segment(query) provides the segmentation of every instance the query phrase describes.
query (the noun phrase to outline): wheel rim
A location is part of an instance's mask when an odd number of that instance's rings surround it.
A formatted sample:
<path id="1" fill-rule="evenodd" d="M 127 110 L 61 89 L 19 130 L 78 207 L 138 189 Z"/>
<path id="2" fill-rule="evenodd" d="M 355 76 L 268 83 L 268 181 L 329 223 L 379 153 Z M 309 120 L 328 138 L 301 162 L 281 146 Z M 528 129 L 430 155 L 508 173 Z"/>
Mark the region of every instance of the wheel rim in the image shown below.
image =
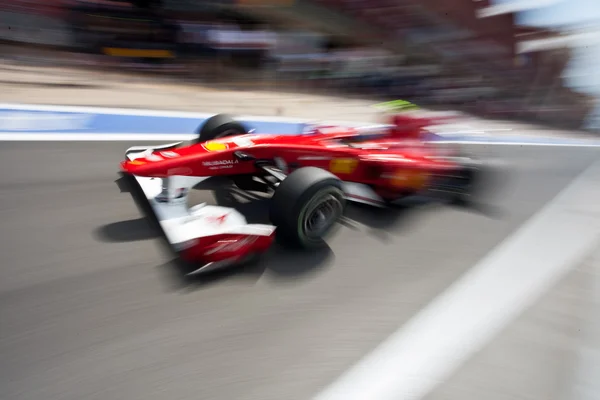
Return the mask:
<path id="1" fill-rule="evenodd" d="M 317 240 L 322 238 L 341 215 L 343 207 L 341 202 L 337 197 L 329 193 L 320 197 L 319 197 L 314 200 L 307 206 L 302 223 L 302 232 L 305 237 L 310 240 Z"/>

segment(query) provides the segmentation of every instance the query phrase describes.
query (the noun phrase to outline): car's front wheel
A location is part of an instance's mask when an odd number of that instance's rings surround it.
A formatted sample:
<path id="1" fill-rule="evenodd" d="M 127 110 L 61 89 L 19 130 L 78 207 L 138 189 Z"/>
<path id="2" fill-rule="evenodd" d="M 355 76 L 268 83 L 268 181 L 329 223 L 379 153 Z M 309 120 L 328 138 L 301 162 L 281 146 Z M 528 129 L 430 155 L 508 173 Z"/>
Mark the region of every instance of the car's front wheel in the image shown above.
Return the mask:
<path id="1" fill-rule="evenodd" d="M 333 232 L 345 208 L 345 199 L 342 187 L 342 182 L 334 175 L 322 169 L 313 167 L 304 167 L 293 172 L 282 181 L 273 194 L 270 213 L 271 221 L 277 228 L 279 238 L 283 240 L 285 244 L 306 249 L 322 247 L 326 245 L 326 240 Z"/>
<path id="2" fill-rule="evenodd" d="M 231 136 L 244 135 L 248 133 L 247 129 L 239 122 L 232 117 L 226 114 L 219 114 L 211 117 L 204 122 L 198 130 L 197 135 L 197 142 L 201 143 L 225 137 Z"/>

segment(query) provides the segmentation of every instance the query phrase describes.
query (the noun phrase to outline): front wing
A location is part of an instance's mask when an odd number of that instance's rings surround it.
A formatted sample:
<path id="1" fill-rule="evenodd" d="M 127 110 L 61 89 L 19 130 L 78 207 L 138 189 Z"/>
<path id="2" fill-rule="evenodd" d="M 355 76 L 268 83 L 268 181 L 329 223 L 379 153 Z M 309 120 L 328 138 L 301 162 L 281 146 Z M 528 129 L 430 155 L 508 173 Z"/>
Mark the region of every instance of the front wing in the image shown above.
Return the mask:
<path id="1" fill-rule="evenodd" d="M 199 267 L 191 273 L 203 272 L 241 262 L 265 252 L 271 245 L 274 239 L 275 226 L 262 224 L 248 224 L 244 216 L 235 209 L 203 203 L 190 208 L 188 204 L 188 191 L 206 178 L 198 177 L 173 176 L 166 179 L 135 176 L 131 176 L 140 188 L 144 198 L 159 224 L 170 246 L 183 260 L 198 263 Z M 177 143 L 163 146 L 137 146 L 126 150 L 126 159 L 133 160 L 142 157 L 150 151 L 163 150 L 174 147 Z"/>

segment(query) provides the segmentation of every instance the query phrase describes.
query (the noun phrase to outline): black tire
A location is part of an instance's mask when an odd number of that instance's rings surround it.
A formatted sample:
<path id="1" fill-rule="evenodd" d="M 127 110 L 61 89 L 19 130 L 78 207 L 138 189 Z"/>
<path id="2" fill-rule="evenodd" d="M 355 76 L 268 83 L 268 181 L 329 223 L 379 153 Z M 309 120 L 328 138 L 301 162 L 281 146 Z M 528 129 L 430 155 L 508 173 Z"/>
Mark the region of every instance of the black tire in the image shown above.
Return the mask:
<path id="1" fill-rule="evenodd" d="M 218 114 L 206 120 L 197 131 L 197 142 L 200 143 L 224 137 L 242 135 L 249 133 L 246 129 L 240 122 L 236 121 L 233 117 L 226 114 Z"/>
<path id="2" fill-rule="evenodd" d="M 475 159 L 471 158 L 463 162 L 460 169 L 455 173 L 453 178 L 448 179 L 444 182 L 448 189 L 449 197 L 450 202 L 455 204 L 464 205 L 469 204 L 477 200 L 483 193 L 489 183 L 488 178 L 489 172 L 487 166 Z"/>
<path id="3" fill-rule="evenodd" d="M 314 167 L 303 167 L 293 172 L 282 181 L 275 191 L 270 209 L 270 220 L 277 227 L 278 237 L 284 244 L 292 247 L 306 249 L 326 247 L 326 240 L 333 232 L 345 208 L 345 200 L 341 180 L 326 170 Z M 321 222 L 321 226 L 314 231 L 310 225 Z"/>

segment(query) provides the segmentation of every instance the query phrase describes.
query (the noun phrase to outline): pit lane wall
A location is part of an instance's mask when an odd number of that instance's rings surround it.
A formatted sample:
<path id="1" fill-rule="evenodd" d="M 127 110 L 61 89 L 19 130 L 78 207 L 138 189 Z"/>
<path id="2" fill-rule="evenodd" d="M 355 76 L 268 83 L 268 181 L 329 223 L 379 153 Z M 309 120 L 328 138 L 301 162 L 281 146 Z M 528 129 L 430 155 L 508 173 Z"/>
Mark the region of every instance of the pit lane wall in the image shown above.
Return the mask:
<path id="1" fill-rule="evenodd" d="M 44 105 L 0 104 L 0 141 L 169 141 L 190 140 L 196 137 L 197 127 L 214 114 L 168 111 Z M 498 144 L 531 144 L 600 146 L 600 141 L 567 138 L 497 135 L 471 131 L 462 128 L 443 131 L 431 136 L 431 140 L 448 142 Z M 248 129 L 258 133 L 275 134 L 299 134 L 310 124 L 331 124 L 353 126 L 371 127 L 382 126 L 377 124 L 336 121 L 313 121 L 282 117 L 238 116 L 239 120 L 245 124 Z"/>
<path id="2" fill-rule="evenodd" d="M 204 121 L 215 114 L 169 111 L 126 109 L 115 109 L 95 107 L 38 105 L 0 104 L 0 140 L 9 141 L 21 141 L 25 140 L 44 141 L 69 140 L 76 141 L 85 141 L 142 140 L 146 141 L 185 140 L 195 139 L 197 131 Z M 236 116 L 248 129 L 257 133 L 276 134 L 300 134 L 310 125 L 320 124 L 367 127 L 380 127 L 385 126 L 380 124 L 340 121 L 321 121 L 269 116 Z M 467 139 L 467 136 L 454 133 L 441 136 L 434 135 L 431 139 L 438 140 L 443 138 L 460 139 Z"/>
<path id="3" fill-rule="evenodd" d="M 25 139 L 29 136 L 34 136 L 40 140 L 45 137 L 51 140 L 58 135 L 75 140 L 97 137 L 101 140 L 119 139 L 130 140 L 140 139 L 149 140 L 179 139 L 184 140 L 193 138 L 198 127 L 213 114 L 143 110 L 137 110 L 60 106 L 41 106 L 0 104 L 0 135 L 5 139 L 12 137 Z M 262 133 L 272 133 L 291 134 L 301 132 L 304 126 L 304 122 L 293 119 L 270 117 L 242 117 L 241 119 L 249 129 L 254 129 Z"/>

